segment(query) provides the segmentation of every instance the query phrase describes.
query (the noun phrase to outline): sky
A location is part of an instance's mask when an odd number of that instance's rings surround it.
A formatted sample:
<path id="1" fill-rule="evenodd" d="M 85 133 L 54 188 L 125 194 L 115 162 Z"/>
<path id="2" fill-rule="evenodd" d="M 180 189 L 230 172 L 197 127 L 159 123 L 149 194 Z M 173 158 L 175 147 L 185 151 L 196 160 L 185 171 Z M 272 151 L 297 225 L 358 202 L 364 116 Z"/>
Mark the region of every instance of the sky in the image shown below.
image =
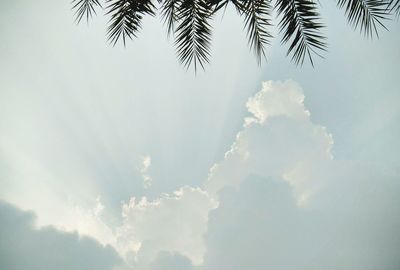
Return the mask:
<path id="1" fill-rule="evenodd" d="M 387 22 L 388 31 L 381 29 L 379 39 L 367 39 L 348 25 L 343 14 L 333 3 L 322 3 L 321 11 L 326 28 L 328 47 L 323 59 L 315 59 L 315 66 L 296 67 L 286 55 L 287 46 L 280 44 L 279 33 L 267 50 L 267 58 L 260 67 L 248 47 L 242 20 L 231 10 L 213 20 L 212 62 L 196 74 L 181 66 L 176 58 L 173 43 L 159 17 L 145 19 L 139 36 L 124 48 L 121 44 L 111 47 L 105 37 L 106 17 L 100 16 L 76 26 L 69 1 L 15 1 L 0 3 L 0 176 L 0 268 L 21 270 L 42 269 L 169 270 L 302 269 L 397 270 L 400 265 L 400 145 L 400 79 L 397 71 L 400 58 L 400 25 L 398 21 Z"/>

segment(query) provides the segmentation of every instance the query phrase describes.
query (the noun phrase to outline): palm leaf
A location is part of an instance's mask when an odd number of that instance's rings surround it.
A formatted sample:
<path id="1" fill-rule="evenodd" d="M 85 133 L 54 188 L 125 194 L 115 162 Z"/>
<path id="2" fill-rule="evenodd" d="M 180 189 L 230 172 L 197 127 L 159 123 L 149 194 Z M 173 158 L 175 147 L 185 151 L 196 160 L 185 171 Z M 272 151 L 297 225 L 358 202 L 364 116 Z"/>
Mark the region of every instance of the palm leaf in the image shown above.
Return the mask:
<path id="1" fill-rule="evenodd" d="M 306 56 L 307 56 L 313 66 L 313 55 L 321 56 L 321 52 L 326 50 L 325 37 L 322 35 L 321 30 L 324 26 L 320 22 L 320 16 L 317 10 L 317 5 L 311 0 L 278 0 L 276 5 L 278 14 L 282 17 L 279 23 L 280 32 L 283 32 L 282 42 L 284 43 L 291 42 L 286 55 L 292 54 L 292 60 L 297 64 L 303 64 Z"/>
<path id="2" fill-rule="evenodd" d="M 220 10 L 221 8 L 226 7 L 231 0 L 208 0 L 208 4 L 210 9 L 212 10 L 212 14 L 214 14 Z"/>
<path id="3" fill-rule="evenodd" d="M 211 31 L 211 27 L 208 21 L 211 19 L 211 13 L 208 5 L 205 0 L 182 0 L 177 10 L 177 19 L 179 23 L 175 31 L 176 37 L 175 41 L 178 57 L 182 64 L 188 68 L 193 62 L 195 71 L 196 71 L 199 64 L 204 70 L 204 64 L 209 62 L 210 52 Z"/>
<path id="4" fill-rule="evenodd" d="M 174 32 L 175 24 L 176 23 L 178 18 L 176 13 L 179 5 L 181 1 L 179 0 L 166 0 L 162 3 L 161 10 L 161 14 L 164 24 L 167 24 L 167 31 L 168 35 L 172 34 Z"/>
<path id="5" fill-rule="evenodd" d="M 259 64 L 261 64 L 261 58 L 266 56 L 265 53 L 265 48 L 270 42 L 272 36 L 267 30 L 268 27 L 272 25 L 270 21 L 271 7 L 269 0 L 242 0 L 240 1 L 236 0 L 232 1 L 240 13 L 244 16 L 245 27 L 247 32 L 248 42 L 250 46 L 254 51 L 256 55 Z"/>
<path id="6" fill-rule="evenodd" d="M 374 35 L 378 36 L 377 26 L 381 25 L 380 26 L 386 29 L 382 22 L 382 20 L 388 19 L 389 12 L 388 11 L 388 7 L 391 3 L 386 0 L 338 0 L 337 5 L 341 8 L 345 8 L 345 13 L 347 16 L 348 21 L 355 29 L 359 28 L 368 38 Z"/>
<path id="7" fill-rule="evenodd" d="M 147 14 L 153 16 L 155 15 L 154 9 L 155 7 L 151 1 L 152 0 L 108 0 L 109 5 L 107 7 L 107 14 L 111 15 L 110 23 L 107 30 L 108 38 L 114 46 L 121 37 L 125 46 L 126 42 L 126 38 L 131 38 L 136 37 L 137 33 L 141 27 L 142 17 Z"/>
<path id="8" fill-rule="evenodd" d="M 400 0 L 390 0 L 389 3 L 389 9 L 390 11 L 394 11 L 395 15 L 398 17 L 400 16 Z"/>
<path id="9" fill-rule="evenodd" d="M 75 11 L 76 20 L 78 23 L 83 19 L 81 18 L 86 17 L 87 22 L 92 16 L 96 14 L 96 7 L 102 7 L 99 1 L 97 0 L 73 0 L 72 3 L 73 7 L 71 8 L 77 11 Z"/>
<path id="10" fill-rule="evenodd" d="M 209 22 L 216 13 L 230 4 L 234 6 L 240 16 L 244 16 L 244 27 L 246 31 L 249 45 L 256 55 L 259 63 L 266 54 L 265 48 L 269 44 L 272 37 L 268 29 L 271 25 L 271 15 L 272 11 L 271 0 L 103 0 L 106 4 L 106 15 L 110 16 L 107 32 L 108 39 L 114 46 L 121 38 L 125 46 L 127 38 L 131 39 L 137 35 L 142 26 L 142 20 L 144 16 L 149 15 L 154 16 L 157 9 L 152 2 L 159 2 L 162 19 L 167 28 L 168 35 L 174 34 L 178 59 L 187 69 L 193 64 L 195 72 L 199 64 L 204 70 L 204 64 L 209 62 L 210 55 L 211 27 Z M 320 23 L 320 17 L 315 0 L 276 0 L 275 7 L 280 18 L 278 26 L 281 33 L 283 33 L 282 43 L 290 43 L 287 53 L 296 64 L 303 64 L 306 56 L 313 66 L 313 55 L 321 56 L 321 52 L 326 50 L 325 38 L 321 31 L 324 26 Z M 377 35 L 379 26 L 385 27 L 381 21 L 390 18 L 392 11 L 400 17 L 400 0 L 337 0 L 338 8 L 344 8 L 348 20 L 351 25 L 362 32 L 367 36 Z M 100 0 L 72 0 L 73 9 L 78 23 L 84 18 L 88 19 L 96 13 L 96 8 L 101 7 Z"/>

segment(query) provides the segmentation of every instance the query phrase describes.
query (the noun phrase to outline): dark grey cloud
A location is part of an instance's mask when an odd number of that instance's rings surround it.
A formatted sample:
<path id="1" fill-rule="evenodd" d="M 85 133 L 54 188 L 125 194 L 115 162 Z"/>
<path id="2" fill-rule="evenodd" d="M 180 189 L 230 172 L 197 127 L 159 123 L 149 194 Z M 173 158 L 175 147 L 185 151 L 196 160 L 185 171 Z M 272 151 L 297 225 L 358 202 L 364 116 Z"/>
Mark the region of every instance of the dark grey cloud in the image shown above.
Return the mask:
<path id="1" fill-rule="evenodd" d="M 62 270 L 95 270 L 111 270 L 122 269 L 123 265 L 122 261 L 115 251 L 110 247 L 103 247 L 98 242 L 91 238 L 79 236 L 77 233 L 68 233 L 60 231 L 52 227 L 36 228 L 34 223 L 35 217 L 33 213 L 23 211 L 9 204 L 0 201 L 0 269 L 11 270 L 51 270 L 55 269 Z"/>

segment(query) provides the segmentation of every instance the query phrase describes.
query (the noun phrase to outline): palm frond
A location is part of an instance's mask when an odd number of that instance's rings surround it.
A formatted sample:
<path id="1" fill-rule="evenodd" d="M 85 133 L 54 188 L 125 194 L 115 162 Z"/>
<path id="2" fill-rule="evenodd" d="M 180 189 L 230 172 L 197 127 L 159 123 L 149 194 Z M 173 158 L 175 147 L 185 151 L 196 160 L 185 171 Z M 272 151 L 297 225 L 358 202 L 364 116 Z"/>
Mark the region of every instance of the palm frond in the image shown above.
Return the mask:
<path id="1" fill-rule="evenodd" d="M 75 16 L 76 16 L 75 20 L 79 23 L 82 19 L 84 17 L 86 17 L 87 22 L 92 16 L 96 14 L 96 8 L 98 7 L 102 7 L 99 1 L 97 0 L 73 0 L 72 3 L 73 6 L 72 9 L 75 10 Z"/>
<path id="2" fill-rule="evenodd" d="M 176 21 L 177 23 L 177 10 L 181 0 L 164 0 L 161 7 L 161 14 L 163 21 L 167 26 L 167 31 L 168 35 L 172 34 L 174 32 Z"/>
<path id="3" fill-rule="evenodd" d="M 277 11 L 281 18 L 279 25 L 280 32 L 283 32 L 282 42 L 284 43 L 291 42 L 286 55 L 292 54 L 292 61 L 294 61 L 296 65 L 300 64 L 302 65 L 306 56 L 307 56 L 313 66 L 313 55 L 321 56 L 321 52 L 326 50 L 325 37 L 322 35 L 321 30 L 324 26 L 320 21 L 320 16 L 317 10 L 317 5 L 311 0 L 277 0 Z"/>
<path id="4" fill-rule="evenodd" d="M 232 1 L 240 13 L 244 16 L 245 26 L 247 32 L 248 42 L 250 46 L 254 51 L 257 58 L 259 64 L 261 64 L 261 59 L 266 56 L 265 53 L 265 49 L 266 45 L 269 45 L 272 36 L 267 30 L 268 27 L 272 25 L 270 19 L 271 9 L 270 0 L 242 0 L 240 1 L 236 0 Z"/>
<path id="5" fill-rule="evenodd" d="M 394 14 L 398 17 L 400 17 L 400 0 L 390 0 L 389 2 L 389 6 L 388 6 L 390 11 L 396 13 Z"/>
<path id="6" fill-rule="evenodd" d="M 324 26 L 320 21 L 320 15 L 317 9 L 317 0 L 275 0 L 272 8 L 272 0 L 101 0 L 71 0 L 73 9 L 78 23 L 83 19 L 89 20 L 89 18 L 96 14 L 96 9 L 102 6 L 101 1 L 105 2 L 107 16 L 110 16 L 107 29 L 107 37 L 110 43 L 114 45 L 121 39 L 125 46 L 127 38 L 133 39 L 141 28 L 143 18 L 147 15 L 154 16 L 158 8 L 160 9 L 161 17 L 167 28 L 168 35 L 174 34 L 178 60 L 187 68 L 193 65 L 195 73 L 199 65 L 204 69 L 204 64 L 209 62 L 211 41 L 211 28 L 210 21 L 216 13 L 232 5 L 244 20 L 244 28 L 246 32 L 249 45 L 256 55 L 259 65 L 266 54 L 266 47 L 270 42 L 272 36 L 269 31 L 272 10 L 276 8 L 279 18 L 278 29 L 283 34 L 281 42 L 290 44 L 287 53 L 295 64 L 302 65 L 307 57 L 313 66 L 313 59 L 314 55 L 321 56 L 322 51 L 326 51 L 326 40 L 321 31 Z M 369 37 L 374 35 L 378 36 L 378 30 L 380 26 L 386 29 L 382 22 L 386 19 L 391 19 L 392 12 L 400 17 L 400 0 L 336 0 L 338 8 L 344 8 L 349 24 Z M 153 3 L 158 2 L 157 7 Z"/>
<path id="7" fill-rule="evenodd" d="M 378 35 L 377 25 L 387 29 L 381 21 L 387 19 L 390 12 L 388 12 L 388 7 L 390 3 L 386 0 L 338 0 L 337 4 L 339 8 L 345 8 L 345 13 L 347 16 L 348 21 L 355 29 L 359 28 L 361 33 L 362 31 L 367 37 L 371 37 L 375 34 L 377 37 Z"/>
<path id="8" fill-rule="evenodd" d="M 212 14 L 214 14 L 220 10 L 221 8 L 226 7 L 231 0 L 209 0 L 207 1 L 210 9 L 212 10 Z"/>
<path id="9" fill-rule="evenodd" d="M 154 9 L 155 7 L 151 0 L 108 0 L 107 13 L 111 15 L 110 23 L 107 30 L 108 39 L 114 46 L 121 37 L 125 46 L 126 42 L 126 38 L 131 38 L 136 37 L 137 33 L 141 27 L 142 17 L 147 14 L 152 16 L 156 15 Z"/>
<path id="10" fill-rule="evenodd" d="M 184 66 L 189 67 L 193 62 L 195 71 L 197 70 L 198 63 L 204 70 L 204 64 L 209 62 L 210 52 L 211 28 L 209 21 L 211 18 L 211 12 L 207 3 L 206 0 L 182 0 L 177 10 L 177 18 L 179 22 L 175 32 L 176 34 L 175 44 L 179 59 Z"/>

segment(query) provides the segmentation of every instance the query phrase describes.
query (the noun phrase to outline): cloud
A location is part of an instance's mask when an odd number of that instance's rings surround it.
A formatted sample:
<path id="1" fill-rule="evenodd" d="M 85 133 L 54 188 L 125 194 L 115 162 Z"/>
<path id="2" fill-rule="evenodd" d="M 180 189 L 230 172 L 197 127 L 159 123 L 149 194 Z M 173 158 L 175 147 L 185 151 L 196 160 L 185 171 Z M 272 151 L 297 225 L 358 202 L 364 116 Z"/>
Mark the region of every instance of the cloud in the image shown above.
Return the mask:
<path id="1" fill-rule="evenodd" d="M 400 216 L 399 207 L 400 175 L 398 170 L 361 161 L 335 160 L 331 153 L 333 142 L 332 136 L 323 127 L 312 122 L 309 113 L 304 106 L 304 96 L 300 87 L 292 81 L 280 82 L 268 82 L 263 84 L 262 90 L 249 99 L 247 107 L 252 116 L 245 119 L 245 123 L 223 160 L 212 167 L 205 188 L 214 198 L 218 198 L 219 208 L 210 211 L 208 229 L 206 236 L 207 249 L 202 270 L 267 269 L 343 269 L 347 270 L 376 269 L 397 269 L 400 264 Z"/>
<path id="2" fill-rule="evenodd" d="M 332 160 L 331 149 L 334 140 L 324 127 L 313 123 L 310 118 L 310 114 L 304 105 L 304 95 L 299 85 L 293 81 L 277 82 L 269 81 L 263 83 L 261 90 L 248 100 L 246 105 L 251 116 L 246 118 L 243 128 L 237 135 L 236 139 L 222 161 L 211 168 L 205 189 L 214 196 L 223 188 L 227 186 L 238 187 L 243 180 L 251 173 L 276 178 L 281 178 L 290 183 L 296 191 L 299 202 L 305 201 L 317 187 L 314 177 L 315 170 L 319 170 Z"/>
<path id="3" fill-rule="evenodd" d="M 142 174 L 144 188 L 149 188 L 152 184 L 152 179 L 148 173 L 148 171 L 151 165 L 151 157 L 148 155 L 147 155 L 143 157 L 142 161 L 142 165 L 140 169 L 141 176 Z"/>
<path id="4" fill-rule="evenodd" d="M 220 193 L 220 207 L 210 213 L 209 229 L 207 235 L 207 253 L 205 259 L 204 269 L 211 270 L 217 269 L 222 270 L 228 269 L 232 270 L 247 269 L 298 269 L 313 254 L 320 244 L 313 241 L 322 241 L 317 237 L 310 237 L 310 228 L 313 216 L 307 218 L 307 214 L 302 215 L 301 210 L 298 210 L 290 186 L 283 181 L 263 178 L 258 176 L 251 176 L 242 182 L 238 190 L 232 187 L 223 189 Z"/>
<path id="5" fill-rule="evenodd" d="M 299 85 L 293 81 L 279 82 L 264 82 L 261 90 L 249 99 L 246 106 L 250 115 L 244 119 L 244 125 L 222 160 L 211 168 L 203 187 L 184 186 L 169 194 L 162 194 L 154 199 L 147 197 L 132 197 L 128 203 L 122 203 L 121 223 L 113 226 L 105 222 L 104 211 L 108 207 L 98 198 L 91 207 L 58 207 L 53 211 L 63 212 L 53 223 L 66 230 L 76 230 L 94 237 L 104 244 L 110 244 L 132 269 L 155 270 L 212 270 L 259 269 L 302 270 L 332 269 L 355 270 L 376 269 L 395 270 L 400 264 L 400 224 L 399 205 L 400 177 L 398 169 L 359 161 L 337 160 L 332 157 L 333 138 L 324 127 L 314 123 L 309 112 L 304 105 L 304 94 Z M 145 184 L 152 181 L 148 173 L 151 164 L 151 156 L 144 156 L 140 170 Z"/>
<path id="6" fill-rule="evenodd" d="M 350 183 L 351 177 L 361 176 L 355 166 L 351 175 L 332 184 L 330 188 L 318 194 L 323 197 L 331 197 L 323 205 L 317 204 L 311 209 L 298 206 L 292 190 L 288 183 L 279 179 L 269 179 L 253 175 L 243 181 L 238 189 L 226 188 L 220 192 L 220 206 L 210 213 L 208 230 L 206 238 L 207 248 L 203 270 L 276 269 L 286 270 L 295 269 L 339 269 L 348 270 L 381 269 L 397 270 L 400 263 L 400 216 L 398 210 L 400 200 L 397 194 L 400 189 L 399 179 L 383 173 L 376 178 L 377 174 L 368 178 L 362 178 Z M 360 186 L 360 181 L 365 186 Z"/>
<path id="7" fill-rule="evenodd" d="M 61 219 L 52 221 L 53 226 L 45 226 L 35 221 L 33 217 L 26 213 L 29 226 L 25 226 L 23 221 L 16 221 L 30 230 L 36 244 L 40 244 L 40 238 L 55 234 L 60 235 L 60 246 L 64 242 L 71 242 L 70 238 L 75 238 L 79 242 L 91 241 L 100 247 L 107 245 L 114 256 L 134 269 L 157 269 L 165 262 L 167 266 L 178 265 L 184 265 L 201 264 L 206 250 L 203 236 L 207 230 L 209 210 L 216 207 L 216 203 L 201 188 L 183 187 L 171 194 L 164 194 L 157 199 L 150 201 L 145 197 L 138 199 L 132 197 L 128 203 L 122 204 L 122 224 L 112 227 L 103 221 L 102 213 L 105 207 L 98 196 L 93 208 L 85 208 L 77 206 L 53 204 L 53 208 L 60 206 L 58 215 Z M 4 241 L 4 245 L 0 252 L 0 256 L 6 256 L 8 264 L 12 265 L 16 255 L 20 250 L 8 250 L 8 241 Z M 55 254 L 54 262 L 48 264 L 52 266 L 65 263 L 70 264 L 67 257 L 65 261 L 56 259 L 61 255 Z M 17 239 L 23 241 L 27 237 L 27 233 L 9 232 L 17 235 Z M 41 269 L 39 264 L 37 268 L 28 268 L 15 262 L 17 269 Z M 2 212 L 6 212 L 8 205 L 4 204 Z M 97 269 L 91 265 L 84 269 Z M 121 265 L 118 269 L 124 269 L 128 266 Z M 93 255 L 89 260 L 94 260 L 97 255 Z M 39 258 L 44 254 L 33 255 Z M 76 244 L 75 250 L 79 250 L 78 244 Z M 63 247 L 60 247 L 60 252 L 63 252 Z M 105 257 L 104 253 L 98 256 Z M 50 243 L 56 247 L 56 243 Z M 53 253 L 49 253 L 50 258 Z"/>
<path id="8" fill-rule="evenodd" d="M 68 270 L 87 269 L 110 270 L 123 269 L 123 261 L 114 250 L 109 246 L 102 246 L 98 242 L 91 238 L 79 236 L 77 233 L 70 233 L 62 232 L 50 226 L 38 229 L 35 226 L 35 216 L 30 212 L 24 212 L 4 202 L 0 202 L 0 268 L 11 270 L 40 270 L 53 269 Z"/>
<path id="9" fill-rule="evenodd" d="M 147 270 L 190 270 L 194 269 L 194 268 L 189 259 L 177 253 L 160 252 L 157 257 L 150 265 Z"/>
<path id="10" fill-rule="evenodd" d="M 130 202 L 123 205 L 122 213 L 124 220 L 122 226 L 118 228 L 117 238 L 119 249 L 122 254 L 135 254 L 135 261 L 146 264 L 154 260 L 160 251 L 175 252 L 187 257 L 195 264 L 201 264 L 205 251 L 205 247 L 203 236 L 207 229 L 208 217 L 209 210 L 215 208 L 215 203 L 201 188 L 183 187 L 171 195 L 165 194 L 158 199 L 149 202 L 145 196 L 139 200 L 133 197 Z"/>
<path id="11" fill-rule="evenodd" d="M 77 232 L 82 235 L 86 235 L 95 239 L 103 245 L 109 245 L 116 246 L 116 239 L 113 231 L 113 227 L 106 222 L 106 219 L 103 215 L 105 207 L 101 201 L 100 195 L 97 197 L 92 204 L 85 207 L 71 201 L 66 202 L 56 198 L 53 196 L 48 197 L 40 203 L 34 205 L 33 209 L 41 214 L 36 219 L 35 223 L 40 227 L 45 227 L 49 225 L 53 226 L 55 229 L 67 232 Z M 52 207 L 48 207 L 50 203 Z"/>
<path id="12" fill-rule="evenodd" d="M 263 83 L 262 90 L 249 99 L 246 105 L 251 115 L 245 119 L 243 128 L 222 161 L 213 166 L 203 188 L 183 187 L 171 195 L 165 194 L 153 201 L 133 198 L 123 206 L 123 225 L 117 229 L 117 244 L 119 252 L 135 267 L 143 269 L 172 269 L 182 270 L 195 268 L 203 270 L 268 269 L 352 269 L 395 269 L 400 264 L 398 251 L 400 247 L 400 219 L 398 212 L 400 184 L 398 171 L 362 162 L 335 160 L 331 153 L 333 139 L 325 128 L 312 122 L 310 114 L 304 105 L 304 93 L 294 81 L 270 82 Z"/>

